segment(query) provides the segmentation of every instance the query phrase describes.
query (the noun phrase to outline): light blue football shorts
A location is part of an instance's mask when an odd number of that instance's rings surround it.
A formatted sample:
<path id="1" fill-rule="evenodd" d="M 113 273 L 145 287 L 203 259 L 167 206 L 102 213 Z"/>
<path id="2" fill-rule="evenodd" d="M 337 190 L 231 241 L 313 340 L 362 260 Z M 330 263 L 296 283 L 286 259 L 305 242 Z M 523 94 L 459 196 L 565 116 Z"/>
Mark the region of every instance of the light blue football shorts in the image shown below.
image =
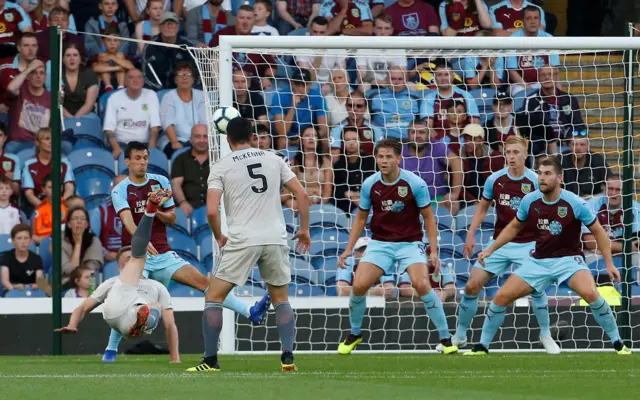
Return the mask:
<path id="1" fill-rule="evenodd" d="M 371 263 L 383 270 L 384 275 L 402 275 L 410 265 L 419 263 L 426 264 L 425 252 L 423 243 L 419 241 L 413 242 L 384 242 L 371 239 L 360 262 L 366 262 Z M 397 261 L 397 271 L 394 269 Z"/>
<path id="2" fill-rule="evenodd" d="M 525 262 L 521 267 L 514 272 L 537 292 L 544 292 L 546 288 L 555 282 L 559 285 L 564 282 L 568 281 L 575 273 L 581 270 L 589 270 L 582 256 L 567 256 L 558 258 L 537 259 L 531 258 Z"/>
<path id="3" fill-rule="evenodd" d="M 514 242 L 506 244 L 491 254 L 491 256 L 485 259 L 485 266 L 480 265 L 477 261 L 474 265 L 474 268 L 479 268 L 497 276 L 502 276 L 509 271 L 511 264 L 515 264 L 514 269 L 520 268 L 526 260 L 531 259 L 531 254 L 535 247 L 535 242 L 521 243 L 512 243 Z M 487 244 L 487 248 L 494 242 L 493 240 Z"/>
<path id="4" fill-rule="evenodd" d="M 169 289 L 172 277 L 176 271 L 185 266 L 190 264 L 173 251 L 169 251 L 154 257 L 147 257 L 143 274 L 144 277 L 155 280 L 159 282 Z"/>

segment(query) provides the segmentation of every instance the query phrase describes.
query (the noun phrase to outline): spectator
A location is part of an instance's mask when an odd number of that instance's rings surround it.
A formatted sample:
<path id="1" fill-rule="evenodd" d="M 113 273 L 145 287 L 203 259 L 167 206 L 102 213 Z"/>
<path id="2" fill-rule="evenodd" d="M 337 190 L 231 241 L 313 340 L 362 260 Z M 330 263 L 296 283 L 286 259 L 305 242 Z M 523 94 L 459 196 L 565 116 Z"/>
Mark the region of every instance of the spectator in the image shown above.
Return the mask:
<path id="1" fill-rule="evenodd" d="M 392 66 L 388 73 L 387 87 L 379 91 L 379 93 L 373 96 L 370 103 L 372 123 L 385 131 L 387 137 L 395 138 L 401 140 L 407 140 L 408 131 L 408 126 L 419 112 L 419 103 L 420 99 L 418 95 L 410 91 L 407 86 L 407 75 L 404 68 L 399 66 Z"/>
<path id="2" fill-rule="evenodd" d="M 104 122 L 104 133 L 111 147 L 115 159 L 122 151 L 122 147 L 132 141 L 137 141 L 150 144 L 148 145 L 155 148 L 161 124 L 160 120 L 158 98 L 154 91 L 143 88 L 143 80 L 141 71 L 135 68 L 128 71 L 126 75 L 126 90 L 118 91 L 108 98 Z"/>
<path id="3" fill-rule="evenodd" d="M 348 113 L 348 118 L 339 125 L 332 128 L 330 135 L 330 141 L 332 160 L 337 161 L 335 157 L 342 153 L 342 134 L 344 126 L 352 126 L 358 128 L 360 148 L 360 153 L 364 156 L 373 156 L 374 143 L 385 136 L 385 133 L 368 121 L 369 111 L 368 101 L 360 91 L 354 91 L 346 102 L 346 106 Z"/>
<path id="4" fill-rule="evenodd" d="M 506 139 L 511 136 L 521 136 L 516 122 L 516 118 L 513 112 L 513 98 L 509 95 L 507 86 L 498 89 L 493 100 L 492 110 L 494 117 L 487 122 L 486 126 L 488 143 L 492 150 L 497 151 L 501 154 L 504 154 L 504 148 Z M 532 143 L 528 144 L 531 148 Z"/>
<path id="5" fill-rule="evenodd" d="M 119 21 L 116 15 L 118 8 L 118 0 L 100 0 L 99 6 L 100 14 L 96 17 L 91 18 L 85 25 L 85 31 L 90 34 L 85 35 L 84 42 L 90 60 L 107 50 L 106 49 L 101 37 L 96 35 L 104 35 L 107 27 L 112 26 L 117 30 L 119 36 L 125 38 L 130 38 L 130 33 L 126 21 Z M 121 41 L 117 49 L 116 53 L 130 54 L 131 43 L 127 41 Z"/>
<path id="6" fill-rule="evenodd" d="M 277 135 L 275 143 L 277 151 L 291 145 L 298 145 L 303 131 L 309 126 L 316 126 L 321 148 L 326 150 L 327 128 L 326 105 L 324 99 L 318 90 L 314 89 L 311 80 L 311 73 L 305 69 L 298 69 L 291 76 L 291 90 L 280 91 L 274 96 L 271 111 L 274 116 L 274 125 Z"/>
<path id="7" fill-rule="evenodd" d="M 118 90 L 124 87 L 125 76 L 127 72 L 135 68 L 131 60 L 127 58 L 125 54 L 119 51 L 121 47 L 120 33 L 115 26 L 109 25 L 102 33 L 106 36 L 102 39 L 105 51 L 100 53 L 94 58 L 93 67 L 93 71 L 98 74 L 104 86 L 104 91 L 109 92 L 113 90 L 113 85 L 114 75 Z"/>
<path id="8" fill-rule="evenodd" d="M 105 201 L 96 208 L 90 211 L 90 224 L 94 233 L 99 237 L 104 251 L 104 260 L 108 262 L 116 260 L 116 255 L 118 251 L 122 246 L 122 230 L 123 226 L 121 221 L 113 206 L 110 195 Z M 111 185 L 111 189 L 128 177 L 125 175 L 120 175 L 115 177 Z"/>
<path id="9" fill-rule="evenodd" d="M 8 2 L 5 0 L 0 0 L 0 24 L 4 27 L 3 32 L 0 36 L 0 59 L 7 57 L 13 57 L 15 54 L 15 46 L 19 38 L 19 32 L 33 32 L 32 23 L 28 15 L 23 8 L 12 2 Z"/>
<path id="10" fill-rule="evenodd" d="M 87 21 L 92 17 L 98 14 L 100 11 L 98 7 L 99 0 L 92 0 L 90 1 L 70 1 L 69 8 L 71 14 L 73 15 L 76 22 L 76 26 L 82 29 L 85 27 Z M 118 13 L 119 19 L 127 19 L 126 10 L 125 8 L 121 8 Z"/>
<path id="11" fill-rule="evenodd" d="M 95 274 L 93 268 L 83 265 L 73 270 L 68 278 L 67 283 L 68 288 L 64 295 L 65 298 L 87 298 L 90 294 L 89 292 L 91 288 L 91 281 L 90 283 L 91 276 Z"/>
<path id="12" fill-rule="evenodd" d="M 84 199 L 78 195 L 72 195 L 65 199 L 65 205 L 69 210 L 73 208 L 86 208 L 86 203 Z"/>
<path id="13" fill-rule="evenodd" d="M 279 17 L 277 21 L 277 27 L 280 35 L 287 35 L 290 31 L 304 28 L 311 24 L 310 23 L 319 13 L 322 0 L 277 0 L 276 4 Z"/>
<path id="14" fill-rule="evenodd" d="M 491 85 L 495 87 L 499 86 L 506 81 L 504 57 L 466 57 L 461 60 L 462 75 L 467 88 L 471 90 L 486 85 Z"/>
<path id="15" fill-rule="evenodd" d="M 456 278 L 455 271 L 451 263 L 447 263 L 441 262 L 440 270 L 439 273 L 435 273 L 435 268 L 430 262 L 428 265 L 428 278 L 431 286 L 442 302 L 455 301 L 456 290 L 455 283 Z M 412 285 L 409 274 L 405 272 L 397 278 L 397 284 L 400 297 L 411 297 L 418 296 Z M 426 243 L 425 246 L 425 253 L 429 254 L 430 248 Z"/>
<path id="16" fill-rule="evenodd" d="M 311 72 L 311 80 L 320 82 L 322 84 L 329 83 L 331 71 L 346 68 L 347 54 L 344 50 L 331 49 L 331 50 L 320 51 L 320 54 L 314 56 L 310 54 L 296 56 L 295 60 L 298 66 Z M 326 17 L 318 16 L 310 24 L 309 32 L 310 36 L 316 37 L 329 36 L 329 23 Z M 327 93 L 328 91 L 323 90 L 323 93 Z"/>
<path id="17" fill-rule="evenodd" d="M 83 61 L 86 60 L 87 54 L 82 38 L 75 34 L 69 32 L 69 19 L 70 15 L 69 11 L 61 7 L 55 7 L 49 14 L 49 26 L 59 26 L 63 31 L 61 32 L 62 40 L 62 47 L 64 48 L 71 44 L 75 44 L 80 51 Z M 42 59 L 51 59 L 50 50 L 51 50 L 49 30 L 44 30 L 38 33 L 37 32 L 38 48 L 38 57 Z"/>
<path id="18" fill-rule="evenodd" d="M 273 12 L 273 6 L 270 0 L 256 0 L 254 4 L 255 23 L 252 29 L 252 35 L 280 36 L 278 30 L 272 26 L 268 24 L 268 20 L 271 16 Z"/>
<path id="19" fill-rule="evenodd" d="M 21 221 L 20 211 L 11 204 L 11 198 L 13 194 L 13 181 L 8 176 L 2 175 L 0 178 L 0 234 L 5 235 L 10 233 L 13 227 L 20 223 Z"/>
<path id="20" fill-rule="evenodd" d="M 514 95 L 524 90 L 540 88 L 539 78 L 538 76 L 540 68 L 547 65 L 556 66 L 560 66 L 560 60 L 559 55 L 555 54 L 549 55 L 534 55 L 525 54 L 518 56 L 511 56 L 507 57 L 506 66 L 509 71 L 509 76 L 511 84 L 511 93 Z M 524 9 L 525 27 L 516 31 L 511 34 L 512 37 L 550 37 L 553 36 L 545 32 L 541 26 L 541 21 L 544 14 L 542 10 L 536 6 L 529 6 Z"/>
<path id="21" fill-rule="evenodd" d="M 460 149 L 460 155 L 463 165 L 464 180 L 463 181 L 463 194 L 462 198 L 467 204 L 478 202 L 481 196 L 484 185 L 487 179 L 493 172 L 497 172 L 505 167 L 505 160 L 503 156 L 500 152 L 493 150 L 485 143 L 485 133 L 483 127 L 477 124 L 468 124 L 462 132 L 462 138 L 463 144 Z"/>
<path id="22" fill-rule="evenodd" d="M 439 35 L 440 31 L 439 27 L 440 23 L 438 16 L 433 6 L 424 1 L 418 0 L 398 0 L 386 9 L 385 13 L 392 16 L 394 31 L 394 35 L 399 36 L 424 36 L 431 35 L 435 36 Z"/>
<path id="23" fill-rule="evenodd" d="M 327 110 L 328 127 L 332 128 L 341 123 L 348 118 L 348 113 L 346 107 L 346 101 L 350 98 L 351 88 L 349 84 L 347 74 L 344 69 L 336 69 L 331 71 L 331 93 L 325 96 L 325 99 Z"/>
<path id="24" fill-rule="evenodd" d="M 368 1 L 348 0 L 339 1 L 335 0 L 323 0 L 318 15 L 326 18 L 329 22 L 328 35 L 342 34 L 348 36 L 371 36 L 373 32 L 373 17 Z"/>
<path id="25" fill-rule="evenodd" d="M 492 21 L 487 7 L 483 0 L 445 0 L 440 3 L 439 10 L 440 21 L 441 21 L 440 29 L 442 36 L 475 36 L 483 29 L 490 29 L 492 25 Z"/>
<path id="26" fill-rule="evenodd" d="M 44 64 L 40 59 L 35 59 L 29 63 L 26 69 L 16 76 L 7 87 L 7 91 L 12 101 L 10 112 L 10 140 L 14 143 L 9 143 L 4 147 L 7 152 L 16 153 L 31 146 L 38 129 L 50 126 L 50 94 L 45 87 L 46 73 Z"/>
<path id="27" fill-rule="evenodd" d="M 145 47 L 142 57 L 142 69 L 145 80 L 145 87 L 158 91 L 162 89 L 172 89 L 176 87 L 175 72 L 176 74 L 176 66 L 181 63 L 192 63 L 192 57 L 186 49 L 157 45 L 151 45 Z M 160 21 L 160 35 L 152 39 L 152 42 L 168 44 L 179 46 L 193 47 L 193 44 L 185 37 L 178 35 L 179 25 L 179 20 L 176 14 L 172 12 L 165 12 Z M 197 76 L 195 81 L 198 82 Z"/>
<path id="28" fill-rule="evenodd" d="M 62 242 L 62 282 L 66 283 L 74 270 L 82 265 L 84 267 L 89 267 L 97 274 L 104 264 L 103 249 L 99 239 L 91 230 L 89 215 L 88 211 L 83 208 L 69 209 L 66 227 L 65 226 Z"/>
<path id="29" fill-rule="evenodd" d="M 563 169 L 563 178 L 564 188 L 586 199 L 601 193 L 606 180 L 607 175 L 611 173 L 608 165 L 603 155 L 598 153 L 594 153 L 590 151 L 588 132 L 585 126 L 577 127 L 573 132 L 569 141 L 569 150 L 561 154 L 561 161 Z"/>
<path id="30" fill-rule="evenodd" d="M 64 94 L 63 101 L 63 114 L 65 118 L 81 118 L 93 112 L 98 95 L 98 82 L 96 74 L 90 69 L 84 67 L 81 58 L 80 51 L 74 44 L 70 44 L 63 50 L 63 68 L 62 81 Z"/>
<path id="31" fill-rule="evenodd" d="M 526 0 L 503 0 L 489 8 L 489 13 L 492 19 L 492 28 L 495 36 L 510 36 L 515 32 L 525 26 L 525 9 L 531 7 L 535 7 L 539 9 L 540 13 L 541 28 L 544 30 L 545 13 L 543 9 Z"/>
<path id="32" fill-rule="evenodd" d="M 206 123 L 206 108 L 204 94 L 201 90 L 193 88 L 195 74 L 190 63 L 181 63 L 176 66 L 176 73 L 175 77 L 177 88 L 166 93 L 163 98 L 160 108 L 160 115 L 162 126 L 165 134 L 159 141 L 158 146 L 161 150 L 162 148 L 169 158 L 173 152 L 189 144 L 191 136 L 192 129 L 195 125 Z"/>
<path id="33" fill-rule="evenodd" d="M 200 6 L 192 8 L 187 14 L 186 32 L 188 40 L 198 46 L 206 47 L 211 41 L 214 35 L 220 30 L 227 27 L 229 21 L 231 20 L 230 13 L 222 9 L 223 0 L 209 0 Z"/>
<path id="34" fill-rule="evenodd" d="M 147 0 L 124 0 L 125 7 L 132 22 L 136 23 L 145 19 L 146 18 L 145 11 Z M 169 12 L 171 8 L 172 0 L 164 0 L 164 11 Z"/>
<path id="35" fill-rule="evenodd" d="M 365 236 L 358 239 L 354 247 L 354 253 L 347 268 L 339 268 L 336 275 L 336 291 L 338 296 L 350 296 L 351 292 L 352 284 L 358 264 L 362 258 L 371 238 Z M 367 295 L 376 296 L 384 296 L 388 298 L 395 297 L 396 291 L 394 275 L 382 275 L 379 280 L 375 283 L 369 291 Z"/>
<path id="36" fill-rule="evenodd" d="M 34 207 L 40 206 L 41 202 L 40 198 L 43 193 L 44 179 L 52 173 L 51 160 L 52 156 L 51 133 L 50 128 L 40 128 L 36 134 L 35 149 L 35 156 L 26 161 L 22 171 L 22 187 L 26 200 Z M 71 164 L 66 157 L 62 157 L 60 174 L 63 185 L 63 196 L 65 199 L 73 195 L 75 191 L 75 180 Z"/>
<path id="37" fill-rule="evenodd" d="M 459 155 L 461 143 L 463 142 L 461 138 L 463 129 L 470 124 L 466 108 L 465 102 L 458 99 L 456 100 L 448 100 L 443 103 L 443 107 L 446 112 L 447 124 L 448 128 L 444 129 L 436 129 L 431 132 L 435 132 L 431 139 L 436 139 L 442 141 L 447 144 L 449 150 Z"/>
<path id="38" fill-rule="evenodd" d="M 371 50 L 364 50 L 357 50 L 357 56 L 356 60 L 358 75 L 358 84 L 362 86 L 362 91 L 366 93 L 372 86 L 377 86 L 386 85 L 389 80 L 389 70 L 393 67 L 407 68 L 407 59 L 405 50 L 396 50 L 392 49 L 375 51 L 375 56 L 371 55 Z M 382 14 L 375 19 L 374 32 L 377 37 L 389 37 L 393 35 L 394 27 L 392 17 L 387 14 Z M 402 87 L 406 87 L 404 81 Z"/>
<path id="39" fill-rule="evenodd" d="M 47 29 L 48 25 L 48 17 L 50 12 L 56 7 L 60 7 L 69 10 L 69 5 L 67 1 L 63 0 L 38 0 L 34 9 L 30 12 L 29 16 L 31 20 L 33 32 L 39 32 Z M 69 30 L 75 32 L 76 30 L 76 25 L 72 14 L 69 17 Z"/>
<path id="40" fill-rule="evenodd" d="M 233 105 L 240 113 L 241 117 L 256 121 L 268 121 L 267 110 L 262 94 L 258 91 L 249 91 L 248 86 L 247 79 L 245 71 L 239 69 L 233 72 L 233 85 L 234 89 L 233 94 Z M 204 119 L 203 123 L 207 121 Z"/>
<path id="41" fill-rule="evenodd" d="M 333 180 L 333 173 L 329 157 L 321 149 L 321 144 L 318 133 L 313 126 L 308 126 L 302 131 L 300 149 L 291 161 L 291 168 L 305 188 L 310 200 L 311 204 L 327 203 L 332 198 L 333 190 L 332 186 Z"/>
<path id="42" fill-rule="evenodd" d="M 428 126 L 424 121 L 416 120 L 409 127 L 408 134 L 409 142 L 404 146 L 403 150 L 401 167 L 418 175 L 427 183 L 430 196 L 433 202 L 445 206 L 454 216 L 459 208 L 458 201 L 462 193 L 463 173 L 461 160 L 459 156 L 448 150 L 446 143 L 431 141 Z"/>
<path id="43" fill-rule="evenodd" d="M 175 158 L 172 165 L 171 178 L 171 184 L 176 205 L 188 216 L 196 209 L 200 208 L 206 204 L 207 191 L 207 182 L 209 174 L 208 141 L 208 132 L 207 125 L 203 124 L 199 124 L 192 127 L 191 142 L 191 150 L 184 152 Z"/>
<path id="44" fill-rule="evenodd" d="M 7 177 L 11 182 L 11 189 L 15 195 L 19 194 L 19 186 L 21 179 L 21 168 L 19 158 L 14 154 L 9 153 L 4 150 L 4 146 L 8 137 L 6 126 L 0 120 L 0 161 L 1 165 L 0 172 L 0 177 Z"/>
<path id="45" fill-rule="evenodd" d="M 142 21 L 137 22 L 135 28 L 135 36 L 138 41 L 151 41 L 152 38 L 160 34 L 160 22 L 164 13 L 164 0 L 147 0 L 146 11 L 148 18 Z M 137 45 L 137 53 L 141 55 L 144 51 L 145 43 L 139 42 Z M 186 25 L 187 32 L 191 24 Z"/>
<path id="46" fill-rule="evenodd" d="M 42 186 L 45 197 L 35 209 L 33 217 L 33 227 L 34 231 L 33 236 L 33 240 L 38 244 L 40 244 L 42 240 L 52 235 L 52 201 L 53 189 L 52 180 L 50 175 L 46 175 L 43 179 L 43 182 Z M 67 213 L 67 208 L 63 197 L 61 204 L 61 221 L 64 225 L 66 221 Z"/>
<path id="47" fill-rule="evenodd" d="M 344 140 L 344 152 L 339 157 L 333 166 L 334 174 L 334 194 L 333 199 L 335 202 L 336 206 L 349 213 L 358 208 L 360 196 L 361 187 L 365 179 L 374 173 L 376 169 L 374 156 L 361 156 L 358 140 L 358 129 L 355 127 L 344 127 L 342 136 Z"/>
<path id="48" fill-rule="evenodd" d="M 2 254 L 2 259 L 0 263 L 2 283 L 6 291 L 15 289 L 20 290 L 24 290 L 29 288 L 33 290 L 38 288 L 36 283 L 38 279 L 43 278 L 43 266 L 42 259 L 36 254 L 29 250 L 32 240 L 30 227 L 25 224 L 17 224 L 11 231 L 11 237 L 15 248 Z"/>

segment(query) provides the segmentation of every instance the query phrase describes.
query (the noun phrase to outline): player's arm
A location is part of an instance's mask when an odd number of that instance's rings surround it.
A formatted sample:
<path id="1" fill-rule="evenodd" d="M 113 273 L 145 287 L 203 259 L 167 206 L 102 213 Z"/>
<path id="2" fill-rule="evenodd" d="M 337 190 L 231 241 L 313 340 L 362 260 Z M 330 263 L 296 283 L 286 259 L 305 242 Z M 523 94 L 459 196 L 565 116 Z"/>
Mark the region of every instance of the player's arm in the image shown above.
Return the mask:
<path id="1" fill-rule="evenodd" d="M 292 178 L 282 185 L 294 195 L 297 203 L 300 219 L 300 227 L 292 239 L 298 239 L 298 243 L 296 245 L 296 249 L 298 252 L 305 253 L 309 250 L 310 246 L 309 221 L 310 212 L 309 209 L 309 197 L 304 188 L 297 178 L 296 176 Z"/>
<path id="2" fill-rule="evenodd" d="M 223 236 L 221 228 L 220 208 L 220 204 L 222 193 L 222 191 L 218 189 L 209 189 L 207 193 L 207 203 L 206 201 L 208 223 L 213 233 L 214 237 L 217 241 L 222 240 Z"/>
<path id="3" fill-rule="evenodd" d="M 612 253 L 612 249 L 609 238 L 606 232 L 602 226 L 596 218 L 593 224 L 587 226 L 594 238 L 598 249 L 602 255 L 608 267 L 613 265 Z"/>
<path id="4" fill-rule="evenodd" d="M 162 319 L 166 334 L 166 341 L 168 345 L 170 353 L 170 361 L 173 363 L 180 363 L 179 348 L 179 339 L 178 330 L 175 321 L 173 309 L 167 308 L 162 310 Z"/>
<path id="5" fill-rule="evenodd" d="M 156 213 L 156 218 L 161 222 L 166 225 L 174 225 L 176 222 L 176 212 L 174 207 L 173 207 L 169 209 L 165 209 L 159 208 L 157 212 Z"/>
<path id="6" fill-rule="evenodd" d="M 137 226 L 134 221 L 130 209 L 125 209 L 119 212 L 119 216 L 121 220 L 123 225 L 131 235 L 134 235 L 136 230 L 137 230 Z"/>
<path id="7" fill-rule="evenodd" d="M 55 330 L 59 332 L 64 332 L 75 333 L 78 331 L 77 327 L 79 323 L 83 320 L 85 316 L 101 304 L 91 297 L 87 297 L 72 313 L 70 319 L 67 326 Z"/>
<path id="8" fill-rule="evenodd" d="M 472 222 L 468 229 L 468 234 L 467 232 L 465 247 L 463 251 L 465 256 L 470 257 L 475 250 L 475 234 L 477 230 L 486 217 L 488 210 L 492 202 L 483 197 L 481 197 L 476 210 L 472 218 Z"/>
<path id="9" fill-rule="evenodd" d="M 503 246 L 507 243 L 511 242 L 515 238 L 525 225 L 525 222 L 520 220 L 516 217 L 504 228 L 500 234 L 491 245 L 488 249 L 489 254 L 494 252 Z"/>
<path id="10" fill-rule="evenodd" d="M 587 249 L 593 251 L 597 251 L 598 247 L 594 235 L 589 233 L 583 235 L 583 239 L 582 240 L 584 244 Z M 624 252 L 623 246 L 623 242 L 614 240 L 610 242 L 611 250 L 612 254 L 618 254 Z"/>

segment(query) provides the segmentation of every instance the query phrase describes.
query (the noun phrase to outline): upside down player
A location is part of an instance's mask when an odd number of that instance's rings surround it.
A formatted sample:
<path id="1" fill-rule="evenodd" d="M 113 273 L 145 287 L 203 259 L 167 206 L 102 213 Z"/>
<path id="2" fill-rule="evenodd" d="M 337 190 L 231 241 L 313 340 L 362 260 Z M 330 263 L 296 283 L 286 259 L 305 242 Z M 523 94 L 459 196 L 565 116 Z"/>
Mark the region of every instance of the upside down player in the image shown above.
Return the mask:
<path id="1" fill-rule="evenodd" d="M 427 314 L 438 330 L 444 355 L 454 353 L 459 349 L 452 343 L 441 299 L 431 287 L 427 278 L 427 269 L 424 246 L 422 242 L 423 233 L 419 220 L 420 214 L 424 219 L 424 226 L 431 244 L 437 243 L 437 231 L 434 214 L 430 206 L 431 202 L 426 183 L 420 177 L 399 167 L 402 150 L 401 143 L 392 139 L 384 139 L 377 142 L 374 152 L 379 172 L 366 179 L 362 186 L 359 208 L 354 221 L 347 246 L 338 261 L 339 268 L 345 268 L 345 259 L 350 256 L 354 245 L 363 232 L 370 210 L 374 212 L 371 222 L 372 238 L 355 274 L 350 301 L 349 313 L 351 328 L 349 335 L 338 347 L 339 354 L 348 355 L 362 340 L 361 328 L 366 306 L 366 293 L 375 282 L 384 274 L 392 274 L 396 263 L 398 263 L 398 275 L 408 272 L 414 288 L 424 303 Z M 428 260 L 435 268 L 435 273 L 439 272 L 439 262 L 437 254 L 437 246 L 432 245 Z"/>
<path id="2" fill-rule="evenodd" d="M 589 303 L 595 320 L 604 330 L 610 339 L 617 354 L 630 356 L 631 352 L 621 340 L 614 315 L 609 305 L 598 292 L 593 277 L 584 260 L 581 248 L 581 228 L 583 224 L 590 229 L 605 260 L 607 270 L 612 281 L 620 280 L 620 274 L 614 266 L 608 236 L 595 215 L 586 204 L 585 200 L 572 193 L 561 188 L 562 178 L 562 166 L 555 156 L 543 160 L 539 169 L 539 189 L 522 198 L 516 217 L 502 231 L 494 243 L 486 250 L 479 254 L 478 260 L 483 266 L 488 258 L 501 247 L 515 239 L 522 228 L 533 230 L 537 242 L 531 258 L 524 260 L 523 264 L 507 281 L 500 289 L 489 306 L 482 330 L 480 343 L 475 345 L 472 350 L 464 355 L 486 355 L 493 337 L 504 321 L 507 306 L 517 299 L 528 295 L 534 292 L 541 293 L 554 282 L 560 284 L 564 282 L 583 299 Z"/>
<path id="3" fill-rule="evenodd" d="M 144 207 L 147 193 L 163 189 L 169 190 L 171 186 L 167 178 L 161 175 L 148 174 L 147 170 L 149 162 L 149 151 L 146 144 L 134 141 L 127 144 L 125 152 L 125 161 L 129 169 L 129 176 L 113 188 L 112 195 L 113 205 L 123 224 L 122 237 L 122 245 L 129 245 L 137 227 L 144 214 Z M 204 292 L 209 284 L 209 279 L 196 268 L 184 260 L 169 247 L 167 239 L 167 225 L 173 225 L 176 220 L 176 213 L 173 199 L 169 199 L 158 211 L 153 223 L 152 235 L 148 248 L 150 256 L 146 261 L 144 276 L 158 281 L 168 288 L 172 279 L 173 280 Z M 224 306 L 250 319 L 253 324 L 262 324 L 270 304 L 268 294 L 250 308 L 231 292 L 224 302 Z M 103 362 L 111 362 L 115 361 L 120 338 L 116 331 L 112 330 L 107 348 L 103 357 Z"/>
<path id="4" fill-rule="evenodd" d="M 103 315 L 105 322 L 121 335 L 127 337 L 138 337 L 144 334 L 150 334 L 159 324 L 161 318 L 163 320 L 169 346 L 171 363 L 180 363 L 178 344 L 178 332 L 175 322 L 169 294 L 165 286 L 156 281 L 143 278 L 148 244 L 152 234 L 153 219 L 160 205 L 170 199 L 172 193 L 167 190 L 159 190 L 148 195 L 142 218 L 129 246 L 120 249 L 117 256 L 121 275 L 109 279 L 102 283 L 89 298 L 85 299 L 73 312 L 67 326 L 55 331 L 66 333 L 78 333 L 77 327 L 84 317 L 99 305 L 103 304 Z"/>

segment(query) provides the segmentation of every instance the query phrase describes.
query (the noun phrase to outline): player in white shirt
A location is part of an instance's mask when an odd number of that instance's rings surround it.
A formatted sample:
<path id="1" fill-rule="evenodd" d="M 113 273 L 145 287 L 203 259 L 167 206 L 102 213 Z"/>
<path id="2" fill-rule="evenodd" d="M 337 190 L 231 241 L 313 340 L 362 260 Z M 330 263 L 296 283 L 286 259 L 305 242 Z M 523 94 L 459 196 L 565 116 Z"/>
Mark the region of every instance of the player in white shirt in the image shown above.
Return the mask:
<path id="1" fill-rule="evenodd" d="M 275 311 L 276 322 L 282 345 L 281 365 L 283 370 L 296 370 L 293 360 L 293 347 L 295 324 L 294 313 L 288 301 L 288 286 L 291 276 L 285 224 L 281 206 L 280 192 L 282 185 L 296 196 L 300 217 L 300 230 L 292 237 L 297 240 L 296 251 L 306 253 L 310 247 L 309 224 L 309 199 L 303 187 L 283 159 L 273 153 L 250 147 L 253 130 L 250 120 L 242 118 L 235 118 L 229 122 L 227 129 L 227 140 L 232 151 L 211 168 L 208 182 L 207 209 L 208 220 L 221 253 L 221 257 L 210 281 L 209 289 L 205 294 L 205 304 L 203 316 L 203 332 L 205 340 L 205 353 L 201 364 L 186 370 L 190 372 L 209 372 L 220 371 L 217 358 L 218 342 L 222 326 L 222 302 L 235 285 L 244 285 L 254 265 L 258 264 L 262 278 L 267 284 Z M 222 234 L 219 206 L 223 196 L 228 233 Z"/>
<path id="2" fill-rule="evenodd" d="M 169 293 L 165 287 L 159 282 L 142 278 L 147 254 L 147 246 L 150 240 L 153 219 L 159 206 L 170 198 L 172 192 L 161 189 L 155 192 L 150 193 L 146 202 L 146 211 L 132 239 L 131 249 L 123 248 L 118 253 L 118 259 L 120 275 L 109 279 L 102 283 L 90 297 L 74 310 L 70 318 L 68 325 L 55 331 L 66 333 L 78 333 L 77 326 L 86 315 L 101 304 L 105 322 L 125 337 L 138 337 L 145 334 L 150 334 L 159 324 L 162 318 L 167 335 L 167 341 L 169 346 L 171 362 L 180 363 L 178 345 L 178 332 L 176 327 Z"/>

